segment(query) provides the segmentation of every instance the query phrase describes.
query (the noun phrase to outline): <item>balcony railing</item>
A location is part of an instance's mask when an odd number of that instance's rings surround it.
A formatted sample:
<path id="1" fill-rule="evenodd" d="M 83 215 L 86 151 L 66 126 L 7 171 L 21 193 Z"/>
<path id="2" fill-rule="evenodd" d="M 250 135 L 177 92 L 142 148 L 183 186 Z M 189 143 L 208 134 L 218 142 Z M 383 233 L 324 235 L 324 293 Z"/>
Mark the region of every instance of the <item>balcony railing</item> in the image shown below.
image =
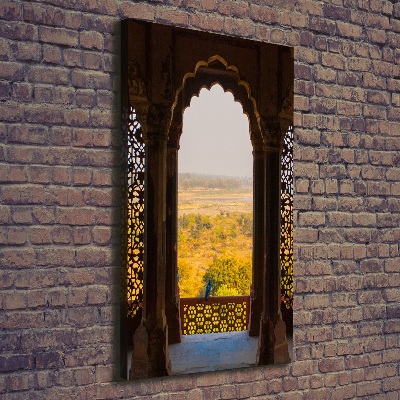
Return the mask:
<path id="1" fill-rule="evenodd" d="M 222 297 L 211 297 L 206 301 L 202 298 L 180 298 L 180 305 L 181 329 L 184 335 L 194 334 L 213 333 L 235 331 L 242 331 L 248 329 L 249 316 L 250 312 L 250 296 L 226 296 Z"/>

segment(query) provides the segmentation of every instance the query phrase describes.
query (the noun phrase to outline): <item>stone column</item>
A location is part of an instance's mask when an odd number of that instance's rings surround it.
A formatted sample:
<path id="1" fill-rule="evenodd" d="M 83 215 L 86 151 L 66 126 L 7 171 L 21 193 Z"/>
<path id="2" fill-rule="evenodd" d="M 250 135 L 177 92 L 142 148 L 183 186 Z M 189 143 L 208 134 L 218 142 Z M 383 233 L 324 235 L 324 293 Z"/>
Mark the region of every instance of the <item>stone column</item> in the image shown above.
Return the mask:
<path id="1" fill-rule="evenodd" d="M 259 345 L 257 356 L 257 365 L 284 363 L 291 361 L 288 352 L 288 345 L 286 339 L 286 328 L 280 312 L 280 224 L 281 220 L 280 209 L 280 145 L 266 146 L 265 161 L 265 206 L 266 214 L 265 227 L 266 231 L 265 236 L 265 252 L 266 258 L 265 262 L 263 280 L 264 286 L 263 309 L 260 325 Z"/>
<path id="2" fill-rule="evenodd" d="M 263 281 L 263 277 L 265 262 L 265 200 L 264 196 L 265 170 L 265 151 L 258 149 L 253 151 L 253 234 L 252 277 L 251 300 L 251 310 L 249 328 L 249 336 L 259 336 L 260 320 L 263 307 L 263 294 L 264 288 Z"/>
<path id="3" fill-rule="evenodd" d="M 170 108 L 152 104 L 149 109 L 146 124 L 142 124 L 145 136 L 146 152 L 145 201 L 145 246 L 144 269 L 144 294 L 143 315 L 141 323 L 137 329 L 133 338 L 134 346 L 130 379 L 138 379 L 169 375 L 171 371 L 168 349 L 168 331 L 165 310 L 166 255 L 166 174 L 167 138 L 170 121 Z"/>
<path id="4" fill-rule="evenodd" d="M 166 242 L 167 246 L 166 251 L 166 312 L 168 328 L 168 339 L 170 344 L 181 342 L 181 325 L 179 309 L 178 273 L 177 262 L 177 228 L 178 206 L 178 151 L 179 147 L 178 142 L 175 138 L 179 138 L 182 131 L 182 123 L 172 123 L 170 130 L 170 139 L 167 146 L 167 165 L 166 220 Z"/>

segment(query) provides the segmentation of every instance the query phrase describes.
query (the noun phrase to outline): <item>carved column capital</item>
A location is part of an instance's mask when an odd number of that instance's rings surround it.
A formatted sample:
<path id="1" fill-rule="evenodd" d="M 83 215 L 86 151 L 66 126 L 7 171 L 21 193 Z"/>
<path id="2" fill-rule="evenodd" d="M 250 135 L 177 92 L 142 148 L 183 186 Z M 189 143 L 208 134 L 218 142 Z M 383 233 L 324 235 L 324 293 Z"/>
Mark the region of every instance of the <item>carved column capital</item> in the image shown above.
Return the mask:
<path id="1" fill-rule="evenodd" d="M 282 139 L 281 128 L 279 119 L 275 118 L 262 118 L 262 129 L 264 133 L 264 147 L 266 151 L 279 152 L 281 151 L 282 147 L 283 140 Z"/>
<path id="2" fill-rule="evenodd" d="M 171 107 L 161 104 L 157 104 L 151 103 L 148 109 L 147 118 L 147 128 L 145 132 L 146 138 L 151 139 L 167 140 L 170 127 L 171 123 L 172 114 Z"/>
<path id="3" fill-rule="evenodd" d="M 258 147 L 254 147 L 253 150 L 252 155 L 253 153 L 253 159 L 255 159 L 264 158 L 265 154 L 265 150 L 263 146 L 256 146 Z"/>

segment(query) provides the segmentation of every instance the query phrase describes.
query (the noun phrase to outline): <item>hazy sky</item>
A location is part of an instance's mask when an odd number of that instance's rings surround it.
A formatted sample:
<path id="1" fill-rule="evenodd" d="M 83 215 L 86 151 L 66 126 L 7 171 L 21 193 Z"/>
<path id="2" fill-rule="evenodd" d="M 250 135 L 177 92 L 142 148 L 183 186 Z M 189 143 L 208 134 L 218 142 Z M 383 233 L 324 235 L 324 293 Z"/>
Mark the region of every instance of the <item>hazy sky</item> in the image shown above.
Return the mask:
<path id="1" fill-rule="evenodd" d="M 234 101 L 232 93 L 224 92 L 220 85 L 214 85 L 210 91 L 206 89 L 201 89 L 199 97 L 193 97 L 189 108 L 185 109 L 183 121 L 183 131 L 180 142 L 179 159 L 179 172 L 192 172 L 206 174 L 236 176 L 252 176 L 252 148 L 250 140 L 248 118 L 243 112 L 241 104 Z"/>

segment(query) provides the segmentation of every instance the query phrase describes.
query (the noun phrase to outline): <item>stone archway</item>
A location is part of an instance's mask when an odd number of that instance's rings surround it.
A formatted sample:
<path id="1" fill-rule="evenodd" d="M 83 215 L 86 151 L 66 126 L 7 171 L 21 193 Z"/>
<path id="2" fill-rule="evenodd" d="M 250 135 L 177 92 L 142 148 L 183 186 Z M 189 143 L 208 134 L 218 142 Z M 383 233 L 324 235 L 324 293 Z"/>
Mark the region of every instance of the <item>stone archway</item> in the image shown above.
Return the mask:
<path id="1" fill-rule="evenodd" d="M 291 50 L 283 47 L 137 21 L 124 21 L 122 34 L 125 39 L 122 50 L 123 59 L 122 78 L 122 102 L 123 110 L 135 110 L 142 129 L 142 138 L 145 148 L 144 193 L 138 196 L 144 200 L 143 226 L 145 230 L 143 260 L 144 272 L 141 308 L 141 319 L 135 327 L 131 379 L 166 375 L 170 374 L 168 343 L 180 342 L 179 309 L 176 278 L 177 154 L 182 127 L 182 116 L 193 95 L 197 95 L 202 87 L 211 87 L 215 82 L 230 91 L 241 104 L 249 119 L 254 159 L 254 198 L 253 295 L 250 334 L 259 337 L 258 365 L 289 361 L 284 325 L 280 312 L 280 156 L 284 134 L 293 117 L 293 101 L 287 90 L 293 83 L 293 59 Z M 127 326 L 126 304 L 126 291 L 122 290 L 121 305 L 121 353 L 131 338 L 124 330 Z M 125 251 L 122 247 L 122 283 L 127 282 Z M 126 246 L 129 240 L 122 240 L 122 246 Z"/>
<path id="2" fill-rule="evenodd" d="M 166 307 L 169 332 L 169 343 L 180 343 L 179 302 L 176 279 L 177 275 L 177 233 L 176 229 L 177 213 L 177 167 L 179 144 L 182 131 L 182 118 L 184 110 L 188 107 L 193 96 L 198 96 L 202 88 L 210 89 L 215 84 L 219 84 L 224 90 L 232 93 L 235 101 L 239 102 L 242 106 L 244 114 L 249 118 L 250 136 L 255 155 L 263 146 L 263 140 L 255 100 L 251 95 L 249 85 L 241 79 L 238 69 L 229 65 L 222 57 L 215 55 L 206 60 L 198 62 L 194 71 L 186 74 L 182 84 L 177 91 L 172 115 L 172 121 L 169 133 L 167 147 L 167 241 L 167 260 L 166 264 L 167 270 L 166 285 L 167 289 L 166 296 L 167 302 Z M 255 239 L 253 247 L 258 251 L 258 245 L 262 242 Z M 253 287 L 260 282 L 253 281 Z M 259 181 L 255 187 L 259 187 Z M 259 265 L 254 269 L 260 269 Z M 257 202 L 258 207 L 262 204 Z"/>

